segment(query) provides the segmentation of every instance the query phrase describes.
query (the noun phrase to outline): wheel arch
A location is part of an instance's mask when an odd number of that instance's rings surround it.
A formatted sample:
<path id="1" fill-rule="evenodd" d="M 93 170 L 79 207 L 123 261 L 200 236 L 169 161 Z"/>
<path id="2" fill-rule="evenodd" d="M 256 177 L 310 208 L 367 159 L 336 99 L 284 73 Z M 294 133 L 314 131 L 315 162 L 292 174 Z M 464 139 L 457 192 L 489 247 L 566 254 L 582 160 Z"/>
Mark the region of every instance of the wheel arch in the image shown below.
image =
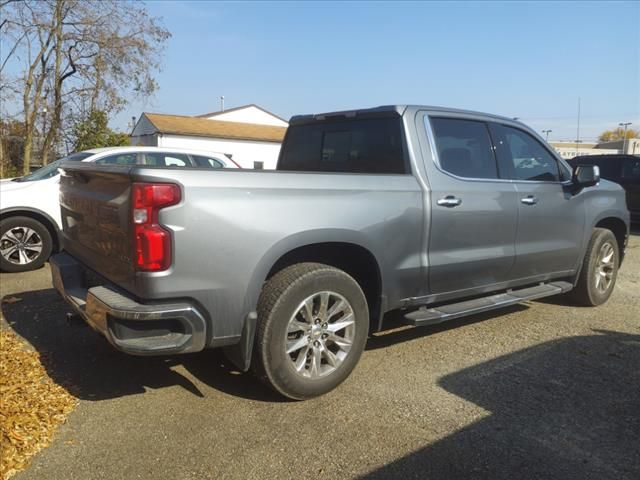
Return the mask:
<path id="1" fill-rule="evenodd" d="M 14 208 L 8 208 L 0 211 L 0 221 L 19 216 L 31 218 L 41 223 L 50 233 L 53 243 L 53 251 L 58 252 L 62 250 L 62 235 L 54 219 L 46 213 L 36 209 L 25 207 L 16 207 Z"/>
<path id="2" fill-rule="evenodd" d="M 386 307 L 384 292 L 384 274 L 373 249 L 360 232 L 332 229 L 328 230 L 302 232 L 284 239 L 274 245 L 265 253 L 255 269 L 245 297 L 246 313 L 239 344 L 225 348 L 225 354 L 242 371 L 247 371 L 250 365 L 257 320 L 256 308 L 260 293 L 265 282 L 279 271 L 295 263 L 314 262 L 330 265 L 343 270 L 354 278 L 363 289 L 369 309 L 372 328 L 380 329 L 380 321 Z"/>
<path id="3" fill-rule="evenodd" d="M 282 255 L 273 265 L 265 278 L 265 282 L 278 272 L 287 267 L 297 263 L 308 262 L 322 263 L 339 269 L 345 272 L 355 279 L 364 292 L 370 312 L 370 317 L 376 321 L 380 314 L 382 289 L 382 280 L 380 266 L 372 252 L 359 244 L 347 242 L 318 242 L 297 247 Z"/>
<path id="4" fill-rule="evenodd" d="M 608 216 L 597 221 L 593 228 L 602 228 L 610 230 L 614 235 L 618 244 L 620 256 L 620 264 L 622 264 L 628 235 L 628 225 L 621 218 L 613 216 Z"/>

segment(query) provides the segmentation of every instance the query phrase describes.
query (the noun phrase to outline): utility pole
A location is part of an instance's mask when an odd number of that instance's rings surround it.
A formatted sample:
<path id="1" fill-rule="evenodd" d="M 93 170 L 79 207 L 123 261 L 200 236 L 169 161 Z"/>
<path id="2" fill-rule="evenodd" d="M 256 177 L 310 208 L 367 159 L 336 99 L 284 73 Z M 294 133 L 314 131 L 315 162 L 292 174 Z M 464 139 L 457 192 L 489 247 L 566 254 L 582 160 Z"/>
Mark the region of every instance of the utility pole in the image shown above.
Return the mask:
<path id="1" fill-rule="evenodd" d="M 550 133 L 553 131 L 549 129 L 547 130 L 542 130 L 542 133 L 545 134 L 545 139 L 548 143 L 549 133 Z"/>
<path id="2" fill-rule="evenodd" d="M 576 149 L 576 153 L 579 154 L 580 134 L 580 124 L 581 104 L 581 99 L 579 96 L 578 101 L 578 107 L 577 126 L 577 130 Z"/>
<path id="3" fill-rule="evenodd" d="M 220 96 L 220 111 L 223 112 L 224 112 L 225 108 L 224 105 L 224 101 L 225 97 L 224 96 Z"/>
<path id="4" fill-rule="evenodd" d="M 619 127 L 620 126 L 624 128 L 623 139 L 623 145 L 622 152 L 620 153 L 625 154 L 626 152 L 626 141 L 627 137 L 626 135 L 627 127 L 633 123 L 631 122 L 627 122 L 625 123 L 619 123 Z"/>

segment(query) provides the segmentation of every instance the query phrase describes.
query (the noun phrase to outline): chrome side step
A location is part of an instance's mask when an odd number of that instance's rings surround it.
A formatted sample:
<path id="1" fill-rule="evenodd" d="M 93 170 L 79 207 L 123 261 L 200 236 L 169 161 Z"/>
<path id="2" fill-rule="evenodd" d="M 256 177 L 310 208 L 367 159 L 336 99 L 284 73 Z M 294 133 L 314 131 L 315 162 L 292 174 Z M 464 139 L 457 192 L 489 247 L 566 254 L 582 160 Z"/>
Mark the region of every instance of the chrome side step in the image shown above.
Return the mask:
<path id="1" fill-rule="evenodd" d="M 422 307 L 405 315 L 406 323 L 417 326 L 423 326 L 436 324 L 446 321 L 519 303 L 529 300 L 533 300 L 570 291 L 574 287 L 570 282 L 556 281 L 531 287 L 514 290 L 510 290 L 506 292 L 456 303 L 442 305 L 430 308 Z"/>

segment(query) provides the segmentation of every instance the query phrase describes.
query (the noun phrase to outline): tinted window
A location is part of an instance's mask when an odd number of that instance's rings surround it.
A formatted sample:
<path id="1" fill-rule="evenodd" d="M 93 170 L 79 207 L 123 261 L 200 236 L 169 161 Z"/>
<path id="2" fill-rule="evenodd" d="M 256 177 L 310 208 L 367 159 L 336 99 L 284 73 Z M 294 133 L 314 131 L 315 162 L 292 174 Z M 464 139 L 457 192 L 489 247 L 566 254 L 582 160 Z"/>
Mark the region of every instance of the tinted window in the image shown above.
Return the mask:
<path id="1" fill-rule="evenodd" d="M 137 157 L 136 153 L 127 153 L 125 154 L 118 154 L 105 157 L 98 160 L 94 163 L 101 164 L 105 164 L 128 165 L 136 165 L 136 157 Z"/>
<path id="2" fill-rule="evenodd" d="M 620 175 L 620 160 L 616 158 L 611 159 L 598 159 L 595 161 L 591 162 L 587 159 L 579 162 L 580 164 L 587 165 L 598 165 L 600 169 L 600 174 L 602 178 L 616 180 Z"/>
<path id="3" fill-rule="evenodd" d="M 200 167 L 213 168 L 223 168 L 226 166 L 219 160 L 214 158 L 208 157 L 191 155 L 197 165 Z"/>
<path id="4" fill-rule="evenodd" d="M 543 147 L 541 143 L 529 134 L 521 130 L 501 125 L 495 126 L 500 133 L 500 139 L 498 142 L 498 150 L 499 154 L 504 156 L 513 168 L 512 173 L 513 178 L 519 180 L 542 181 L 559 181 L 559 171 L 557 162 L 550 152 Z"/>
<path id="5" fill-rule="evenodd" d="M 288 131 L 278 166 L 278 170 L 300 171 L 403 174 L 407 172 L 403 152 L 403 141 L 400 117 L 388 118 L 318 122 L 311 124 L 290 126 Z"/>
<path id="6" fill-rule="evenodd" d="M 469 178 L 498 178 L 497 167 L 488 130 L 484 122 L 444 118 L 431 118 L 431 124 L 435 139 L 440 165 L 442 169 L 457 176 Z"/>
<path id="7" fill-rule="evenodd" d="M 166 167 L 186 167 L 191 166 L 187 155 L 174 153 L 152 152 L 145 152 L 143 165 Z"/>
<path id="8" fill-rule="evenodd" d="M 634 180 L 640 183 L 640 158 L 635 159 L 625 159 L 622 174 L 622 178 L 626 180 Z"/>
<path id="9" fill-rule="evenodd" d="M 615 180 L 619 179 L 620 175 L 622 159 L 613 155 L 609 157 L 595 156 L 585 156 L 577 157 L 571 162 L 577 165 L 597 165 L 600 169 L 600 177 L 611 180 Z"/>

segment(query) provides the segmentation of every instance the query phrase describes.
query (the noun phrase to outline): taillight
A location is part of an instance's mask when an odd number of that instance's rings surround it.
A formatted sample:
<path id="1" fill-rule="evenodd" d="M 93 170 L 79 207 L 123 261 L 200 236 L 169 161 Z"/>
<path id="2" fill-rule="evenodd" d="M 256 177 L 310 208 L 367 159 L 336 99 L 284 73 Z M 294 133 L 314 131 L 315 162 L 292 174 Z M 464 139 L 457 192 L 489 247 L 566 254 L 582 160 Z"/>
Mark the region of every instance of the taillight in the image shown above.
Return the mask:
<path id="1" fill-rule="evenodd" d="M 143 271 L 159 271 L 166 270 L 171 264 L 171 232 L 161 226 L 158 222 L 158 214 L 160 209 L 179 203 L 181 197 L 180 188 L 174 184 L 133 183 L 131 192 L 132 220 L 134 227 L 135 264 L 137 269 Z"/>

